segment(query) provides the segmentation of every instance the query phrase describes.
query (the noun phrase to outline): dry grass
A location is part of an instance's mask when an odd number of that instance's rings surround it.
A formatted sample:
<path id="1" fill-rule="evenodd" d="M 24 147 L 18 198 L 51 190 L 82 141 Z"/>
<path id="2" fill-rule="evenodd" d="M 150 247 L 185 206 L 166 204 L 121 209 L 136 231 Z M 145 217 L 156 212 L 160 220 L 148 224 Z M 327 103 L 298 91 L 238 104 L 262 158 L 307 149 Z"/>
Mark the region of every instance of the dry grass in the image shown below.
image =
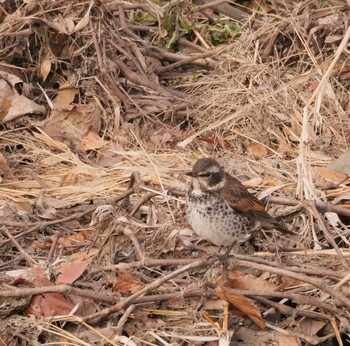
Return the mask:
<path id="1" fill-rule="evenodd" d="M 308 201 L 316 199 L 348 207 L 349 182 L 327 172 L 319 177 L 313 168 L 326 166 L 348 149 L 350 129 L 348 26 L 338 23 L 350 12 L 345 6 L 328 3 L 317 9 L 305 1 L 289 7 L 284 3 L 267 13 L 253 13 L 241 30 L 239 39 L 212 57 L 197 59 L 195 64 L 176 69 L 178 80 L 168 74 L 158 72 L 148 59 L 146 42 L 159 43 L 165 33 L 159 23 L 159 33 L 131 30 L 139 13 L 133 4 L 107 3 L 100 7 L 94 4 L 86 26 L 61 37 L 53 18 L 68 18 L 63 2 L 44 2 L 40 5 L 6 4 L 6 10 L 14 15 L 16 25 L 11 26 L 5 12 L 0 29 L 3 40 L 1 70 L 28 82 L 25 96 L 50 110 L 49 115 L 18 117 L 2 125 L 0 140 L 2 180 L 0 184 L 0 216 L 3 222 L 0 241 L 3 275 L 22 277 L 24 285 L 7 278 L 0 292 L 3 300 L 3 318 L 0 327 L 5 345 L 67 342 L 76 345 L 113 345 L 202 344 L 220 341 L 226 345 L 234 333 L 233 340 L 246 340 L 257 327 L 248 319 L 229 316 L 226 304 L 208 299 L 217 297 L 219 266 L 206 259 L 206 251 L 217 252 L 209 243 L 195 244 L 186 223 L 183 194 L 188 183 L 184 174 L 200 156 L 216 156 L 226 169 L 263 197 L 282 196 L 288 206 L 274 205 L 270 209 L 299 234 L 293 239 L 279 239 L 265 234 L 246 244 L 240 251 L 251 255 L 237 255 L 234 268 L 247 280 L 249 273 L 291 296 L 284 298 L 298 308 L 295 316 L 283 311 L 285 322 L 275 314 L 273 302 L 284 300 L 279 295 L 269 300 L 250 294 L 270 327 L 256 338 L 273 337 L 277 345 L 283 334 L 316 345 L 332 339 L 341 344 L 340 333 L 349 333 L 346 285 L 349 279 L 345 258 L 349 256 L 349 220 L 330 212 L 325 219 Z M 72 292 L 70 287 L 52 286 L 53 291 L 64 293 L 78 310 L 77 316 L 56 317 L 58 312 L 34 319 L 25 317 L 30 296 L 38 296 L 49 283 L 33 284 L 32 267 L 43 268 L 50 279 L 59 277 L 61 262 L 88 261 L 90 265 L 70 284 L 79 290 Z M 20 61 L 11 58 L 9 46 L 19 47 L 22 24 L 29 31 Z M 171 6 L 141 5 L 144 15 L 165 16 L 173 10 Z M 75 0 L 71 6 L 75 26 L 89 11 L 89 5 Z M 307 333 L 301 326 L 305 317 L 310 321 L 323 321 L 325 326 L 322 333 Z M 74 47 L 69 59 L 58 54 L 49 43 L 54 38 L 63 39 L 56 44 L 66 49 Z M 207 20 L 202 12 L 194 12 L 192 20 L 202 24 Z M 52 63 L 47 79 L 39 76 L 50 58 Z M 130 175 L 139 171 L 141 180 L 129 187 Z M 206 26 L 200 26 L 194 36 L 204 40 Z M 163 55 L 158 61 L 166 66 L 174 62 Z M 204 69 L 200 77 L 191 79 L 199 68 Z M 11 269 L 23 269 L 25 279 Z M 288 251 L 275 252 L 277 243 Z M 32 64 L 36 70 L 31 76 L 27 70 Z M 188 12 L 188 5 L 182 4 L 182 14 Z M 301 303 L 302 297 L 316 300 Z M 299 280 L 294 277 L 301 273 L 306 276 Z M 167 80 L 167 89 L 158 79 Z M 43 87 L 36 88 L 36 77 Z M 61 98 L 60 109 L 57 105 L 58 94 Z M 129 188 L 130 199 L 123 195 Z M 42 40 L 39 48 L 33 40 Z M 72 94 L 62 94 L 67 88 Z M 296 200 L 305 204 L 289 203 Z"/>

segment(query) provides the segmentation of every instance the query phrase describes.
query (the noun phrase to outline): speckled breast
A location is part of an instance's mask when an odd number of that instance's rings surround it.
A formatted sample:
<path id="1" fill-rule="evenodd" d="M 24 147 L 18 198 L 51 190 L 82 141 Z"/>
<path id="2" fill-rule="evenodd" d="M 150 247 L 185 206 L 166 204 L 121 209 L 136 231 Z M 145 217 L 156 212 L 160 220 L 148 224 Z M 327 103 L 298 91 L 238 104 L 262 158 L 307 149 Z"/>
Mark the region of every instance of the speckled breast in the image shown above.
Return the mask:
<path id="1" fill-rule="evenodd" d="M 195 233 L 218 246 L 229 246 L 233 244 L 233 242 L 241 242 L 247 240 L 250 235 L 249 231 L 253 226 L 253 220 L 237 212 L 231 208 L 215 193 L 206 193 L 199 195 L 193 194 L 190 188 L 187 194 L 187 214 L 188 220 Z"/>

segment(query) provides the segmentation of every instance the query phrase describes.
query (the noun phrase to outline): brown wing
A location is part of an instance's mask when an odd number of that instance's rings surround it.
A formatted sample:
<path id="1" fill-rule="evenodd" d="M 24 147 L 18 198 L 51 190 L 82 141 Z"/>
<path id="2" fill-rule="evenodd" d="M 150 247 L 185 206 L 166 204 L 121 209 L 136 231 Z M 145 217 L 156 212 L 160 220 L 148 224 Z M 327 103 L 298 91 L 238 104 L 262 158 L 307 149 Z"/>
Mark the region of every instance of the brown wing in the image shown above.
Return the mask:
<path id="1" fill-rule="evenodd" d="M 250 216 L 264 228 L 269 229 L 273 228 L 285 233 L 295 234 L 280 223 L 265 211 L 265 208 L 256 197 L 249 192 L 240 181 L 227 174 L 226 173 L 227 185 L 220 192 L 220 196 L 227 202 L 229 206 L 239 212 L 244 213 Z"/>
<path id="2" fill-rule="evenodd" d="M 240 181 L 227 174 L 226 175 L 227 183 L 225 187 L 220 192 L 220 196 L 234 209 L 240 212 L 257 211 L 265 211 L 264 207 L 254 195 L 252 195 Z"/>

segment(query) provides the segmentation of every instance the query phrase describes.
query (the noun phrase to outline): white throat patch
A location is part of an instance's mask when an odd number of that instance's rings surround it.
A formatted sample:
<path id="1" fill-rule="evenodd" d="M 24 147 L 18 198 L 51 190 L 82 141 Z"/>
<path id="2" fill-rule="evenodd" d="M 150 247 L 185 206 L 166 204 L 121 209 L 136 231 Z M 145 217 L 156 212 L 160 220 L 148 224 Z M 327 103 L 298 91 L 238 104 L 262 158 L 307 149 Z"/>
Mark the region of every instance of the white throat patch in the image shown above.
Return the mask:
<path id="1" fill-rule="evenodd" d="M 200 184 L 198 180 L 198 178 L 193 178 L 192 181 L 193 190 L 192 188 L 192 194 L 195 195 L 200 196 L 198 195 L 203 195 L 204 192 L 202 190 L 200 186 Z"/>

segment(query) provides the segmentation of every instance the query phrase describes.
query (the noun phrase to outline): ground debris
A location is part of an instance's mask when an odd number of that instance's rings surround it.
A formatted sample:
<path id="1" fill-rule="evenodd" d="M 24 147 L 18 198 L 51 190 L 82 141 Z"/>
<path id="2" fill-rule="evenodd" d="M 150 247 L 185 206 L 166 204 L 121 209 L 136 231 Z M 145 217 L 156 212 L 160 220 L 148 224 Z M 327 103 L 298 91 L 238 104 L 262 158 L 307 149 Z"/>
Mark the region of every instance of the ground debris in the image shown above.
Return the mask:
<path id="1" fill-rule="evenodd" d="M 1 340 L 7 345 L 33 345 L 67 343 L 78 345 L 157 345 L 162 344 L 185 345 L 304 345 L 346 345 L 349 326 L 349 184 L 348 174 L 329 164 L 348 150 L 350 124 L 348 39 L 350 32 L 348 24 L 349 6 L 335 1 L 319 2 L 250 2 L 237 6 L 225 1 L 120 1 L 6 0 L 1 3 L 0 19 L 0 231 L 0 328 Z M 186 173 L 198 157 L 217 157 L 223 166 L 257 194 L 276 217 L 281 219 L 296 235 L 284 236 L 261 232 L 226 258 L 217 255 L 220 250 L 194 236 L 185 219 Z"/>

